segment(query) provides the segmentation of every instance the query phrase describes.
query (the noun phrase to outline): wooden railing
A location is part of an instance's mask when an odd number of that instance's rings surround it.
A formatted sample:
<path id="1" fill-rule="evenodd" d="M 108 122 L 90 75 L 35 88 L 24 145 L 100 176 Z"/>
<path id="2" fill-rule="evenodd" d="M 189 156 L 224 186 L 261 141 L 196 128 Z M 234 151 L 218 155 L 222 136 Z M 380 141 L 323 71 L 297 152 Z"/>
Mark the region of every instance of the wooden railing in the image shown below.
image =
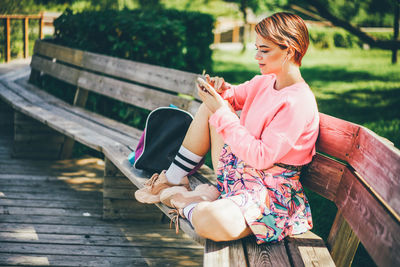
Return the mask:
<path id="1" fill-rule="evenodd" d="M 0 15 L 0 19 L 4 22 L 4 31 L 5 41 L 4 45 L 5 49 L 5 62 L 9 62 L 11 59 L 11 48 L 10 43 L 11 45 L 10 31 L 11 33 L 10 24 L 10 19 L 19 20 L 23 20 L 24 48 L 24 58 L 29 58 L 29 19 L 35 20 L 33 19 L 39 20 L 39 39 L 43 39 L 44 36 L 43 31 L 43 13 L 38 15 Z"/>

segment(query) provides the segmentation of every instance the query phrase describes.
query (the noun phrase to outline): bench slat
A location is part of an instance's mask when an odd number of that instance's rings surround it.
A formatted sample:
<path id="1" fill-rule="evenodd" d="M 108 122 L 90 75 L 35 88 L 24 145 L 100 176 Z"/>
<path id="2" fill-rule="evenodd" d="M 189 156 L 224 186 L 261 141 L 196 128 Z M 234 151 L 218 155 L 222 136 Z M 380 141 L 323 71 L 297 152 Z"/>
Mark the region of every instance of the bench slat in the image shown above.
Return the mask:
<path id="1" fill-rule="evenodd" d="M 273 243 L 269 243 L 258 245 L 257 244 L 254 236 L 248 236 L 243 241 L 245 245 L 245 249 L 247 253 L 247 257 L 249 266 L 253 267 L 262 266 L 291 266 L 291 265 L 284 242 Z"/>
<path id="2" fill-rule="evenodd" d="M 111 97 L 120 101 L 144 108 L 148 110 L 152 110 L 161 106 L 168 106 L 170 103 L 183 109 L 187 110 L 191 101 L 193 101 L 178 96 L 151 89 L 138 85 L 116 80 L 114 79 L 82 71 L 78 80 L 78 86 L 97 93 Z"/>
<path id="3" fill-rule="evenodd" d="M 400 201 L 399 197 L 400 187 L 400 151 L 392 145 L 387 143 L 383 139 L 373 132 L 362 126 L 358 135 L 350 157 L 349 162 L 354 169 L 360 174 L 363 179 L 372 189 L 373 193 L 377 195 L 396 217 L 400 220 Z"/>
<path id="4" fill-rule="evenodd" d="M 227 242 L 215 242 L 207 239 L 206 244 L 204 250 L 204 262 L 203 266 L 206 267 L 222 266 L 227 267 L 240 267 L 247 266 L 246 262 L 246 258 L 243 246 L 242 240 L 231 241 Z"/>
<path id="5" fill-rule="evenodd" d="M 43 72 L 62 81 L 66 82 L 73 85 L 76 85 L 77 83 L 80 72 L 80 70 L 48 60 L 34 55 L 31 62 L 31 67 L 36 70 Z"/>
<path id="6" fill-rule="evenodd" d="M 197 94 L 197 90 L 195 86 L 195 80 L 199 75 L 183 71 L 163 67 L 144 63 L 96 54 L 88 52 L 84 52 L 83 67 L 88 70 L 102 73 L 131 81 L 148 85 L 177 93 L 180 93 L 192 96 L 198 98 Z"/>
<path id="7" fill-rule="evenodd" d="M 396 266 L 400 261 L 400 254 L 395 252 L 400 250 L 400 222 L 385 209 L 380 203 L 359 180 L 354 173 L 346 169 L 339 188 L 335 202 L 339 210 L 342 214 L 375 262 L 379 266 Z"/>
<path id="8" fill-rule="evenodd" d="M 308 188 L 324 197 L 332 201 L 334 201 L 338 187 L 346 166 L 339 162 L 329 158 L 321 154 L 316 154 L 314 157 L 312 162 L 305 173 L 302 175 L 301 179 L 302 185 Z"/>
<path id="9" fill-rule="evenodd" d="M 317 146 L 317 151 L 327 154 L 336 158 L 347 162 L 355 139 L 360 127 L 361 126 L 324 114 L 320 112 L 320 131 L 316 146 Z"/>
<path id="10" fill-rule="evenodd" d="M 82 60 L 84 51 L 63 46 L 57 45 L 41 40 L 36 40 L 34 48 L 34 54 L 37 54 L 51 58 L 54 58 L 63 62 L 80 67 L 82 67 Z"/>
<path id="11" fill-rule="evenodd" d="M 311 266 L 315 266 L 334 267 L 335 265 L 328 250 L 325 245 L 324 240 L 310 231 L 305 232 L 307 233 L 286 238 L 285 242 L 289 257 L 291 258 L 291 262 L 294 267 Z"/>

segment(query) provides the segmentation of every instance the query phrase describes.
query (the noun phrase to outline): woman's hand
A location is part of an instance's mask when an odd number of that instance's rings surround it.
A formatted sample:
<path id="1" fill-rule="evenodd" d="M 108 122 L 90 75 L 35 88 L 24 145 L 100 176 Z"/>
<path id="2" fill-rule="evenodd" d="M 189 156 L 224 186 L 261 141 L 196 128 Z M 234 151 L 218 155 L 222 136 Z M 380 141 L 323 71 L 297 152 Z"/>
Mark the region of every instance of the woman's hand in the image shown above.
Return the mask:
<path id="1" fill-rule="evenodd" d="M 206 80 L 210 85 L 214 87 L 215 91 L 220 94 L 226 90 L 230 88 L 230 84 L 224 81 L 224 78 L 216 76 L 217 77 L 210 77 L 207 73 L 205 76 Z"/>
<path id="2" fill-rule="evenodd" d="M 203 102 L 207 106 L 209 110 L 213 113 L 220 108 L 224 106 L 228 106 L 228 105 L 224 99 L 217 92 L 214 88 L 214 87 L 207 83 L 207 84 L 202 85 L 196 84 L 197 85 L 198 93 L 199 96 Z"/>

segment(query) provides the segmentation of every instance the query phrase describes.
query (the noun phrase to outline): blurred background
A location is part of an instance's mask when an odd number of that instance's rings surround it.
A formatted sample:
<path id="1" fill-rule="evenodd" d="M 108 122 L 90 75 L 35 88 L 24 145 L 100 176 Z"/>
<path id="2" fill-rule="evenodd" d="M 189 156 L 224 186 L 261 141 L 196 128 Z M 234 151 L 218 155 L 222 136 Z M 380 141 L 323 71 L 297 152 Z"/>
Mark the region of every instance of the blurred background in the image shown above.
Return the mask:
<path id="1" fill-rule="evenodd" d="M 254 41 L 255 37 L 254 27 L 261 19 L 278 11 L 288 11 L 300 15 L 308 25 L 311 43 L 301 68 L 303 76 L 314 92 L 321 112 L 365 126 L 388 140 L 396 147 L 400 148 L 400 69 L 398 61 L 400 0 L 205 0 L 16 0 L 0 0 L 0 62 L 7 62 L 5 50 L 7 34 L 9 34 L 11 60 L 31 55 L 35 39 L 41 36 L 55 43 L 118 57 L 200 73 L 204 70 L 211 75 L 223 76 L 226 81 L 235 84 L 243 83 L 259 73 L 258 65 L 254 59 L 255 51 Z M 143 129 L 147 112 L 134 107 L 114 103 L 105 97 L 90 96 L 88 105 L 91 109 Z M 308 191 L 315 225 L 314 232 L 326 239 L 336 211 L 336 205 Z M 72 103 L 74 87 L 69 93 L 61 93 L 53 88 L 70 86 L 47 76 L 39 86 Z M 352 266 L 374 266 L 361 244 Z M 28 31 L 29 47 L 26 53 L 24 49 L 24 31 Z M 83 147 L 77 146 L 75 154 L 94 153 Z M 28 19 L 22 15 L 36 15 Z"/>

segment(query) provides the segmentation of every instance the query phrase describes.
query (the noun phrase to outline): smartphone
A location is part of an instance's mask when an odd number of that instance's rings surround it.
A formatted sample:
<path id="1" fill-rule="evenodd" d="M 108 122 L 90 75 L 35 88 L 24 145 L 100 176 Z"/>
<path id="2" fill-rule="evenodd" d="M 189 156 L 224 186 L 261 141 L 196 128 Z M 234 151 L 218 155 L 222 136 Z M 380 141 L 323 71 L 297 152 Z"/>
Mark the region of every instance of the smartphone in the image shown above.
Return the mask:
<path id="1" fill-rule="evenodd" d="M 199 77 L 197 78 L 197 82 L 199 86 L 203 91 L 208 93 L 211 94 L 210 91 L 211 90 L 213 90 L 212 86 L 208 84 L 205 80 Z"/>

